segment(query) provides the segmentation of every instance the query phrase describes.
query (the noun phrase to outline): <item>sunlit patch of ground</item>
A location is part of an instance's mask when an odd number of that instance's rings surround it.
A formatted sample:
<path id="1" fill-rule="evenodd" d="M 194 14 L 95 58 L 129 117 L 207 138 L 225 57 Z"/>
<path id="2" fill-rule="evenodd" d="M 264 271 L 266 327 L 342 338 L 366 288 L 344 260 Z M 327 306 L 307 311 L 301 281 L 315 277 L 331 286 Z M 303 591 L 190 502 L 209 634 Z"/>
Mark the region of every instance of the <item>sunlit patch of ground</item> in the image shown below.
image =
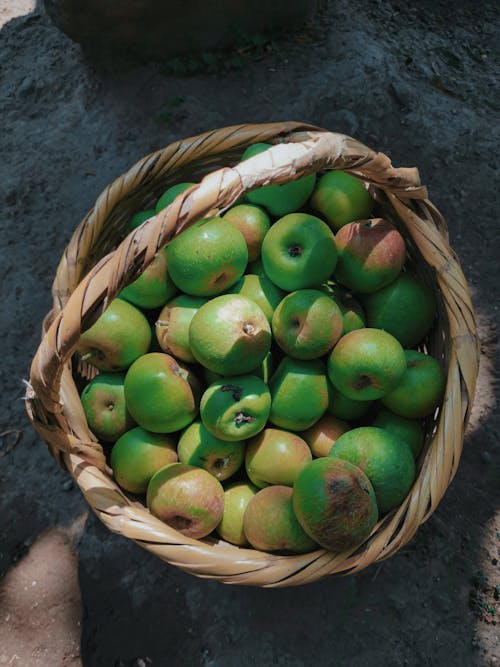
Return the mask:
<path id="1" fill-rule="evenodd" d="M 15 18 L 31 13 L 35 8 L 36 4 L 36 0 L 5 0 L 0 3 L 0 29 L 9 21 Z"/>

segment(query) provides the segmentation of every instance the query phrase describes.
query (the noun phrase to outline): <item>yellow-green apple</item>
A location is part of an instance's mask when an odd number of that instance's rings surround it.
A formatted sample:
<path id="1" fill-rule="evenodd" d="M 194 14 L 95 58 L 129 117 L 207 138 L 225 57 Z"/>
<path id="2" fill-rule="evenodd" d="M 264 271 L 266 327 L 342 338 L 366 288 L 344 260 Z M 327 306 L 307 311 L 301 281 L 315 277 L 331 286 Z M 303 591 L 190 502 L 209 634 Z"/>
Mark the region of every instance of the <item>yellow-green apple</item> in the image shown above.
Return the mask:
<path id="1" fill-rule="evenodd" d="M 325 413 L 329 398 L 325 365 L 319 360 L 299 360 L 284 356 L 269 383 L 272 400 L 269 421 L 279 427 L 293 431 L 301 431 L 310 427 Z"/>
<path id="2" fill-rule="evenodd" d="M 366 317 L 363 309 L 361 305 L 354 297 L 352 293 L 335 284 L 331 280 L 321 286 L 322 290 L 329 295 L 339 308 L 342 315 L 343 326 L 342 331 L 342 336 L 354 330 L 366 327 Z"/>
<path id="3" fill-rule="evenodd" d="M 199 308 L 207 302 L 206 298 L 182 294 L 167 303 L 161 311 L 155 324 L 155 331 L 157 340 L 162 350 L 187 363 L 194 363 L 196 360 L 191 351 L 189 340 L 189 330 L 192 319 Z"/>
<path id="4" fill-rule="evenodd" d="M 272 185 L 260 187 L 246 194 L 245 199 L 251 203 L 264 206 L 273 217 L 280 217 L 293 212 L 301 208 L 308 200 L 314 188 L 316 181 L 315 173 L 281 185 Z M 265 143 L 256 143 L 246 149 L 242 156 L 242 161 L 268 150 L 271 146 Z"/>
<path id="5" fill-rule="evenodd" d="M 271 396 L 268 388 L 264 381 L 254 375 L 245 375 L 243 376 L 235 376 L 215 382 L 208 387 L 201 398 L 200 409 L 200 416 L 205 426 L 213 435 L 222 440 L 233 441 L 247 439 L 257 434 L 265 427 L 271 407 Z"/>
<path id="6" fill-rule="evenodd" d="M 248 477 L 259 488 L 275 484 L 279 485 L 292 486 L 303 467 L 312 460 L 311 450 L 305 441 L 295 433 L 291 433 L 280 429 L 267 428 L 250 440 L 248 444 L 245 459 L 245 465 Z"/>
<path id="7" fill-rule="evenodd" d="M 272 354 L 269 352 L 266 356 L 263 361 L 256 369 L 252 370 L 252 375 L 256 376 L 268 384 L 271 377 L 275 370 L 275 366 Z M 215 373 L 206 368 L 203 368 L 203 374 L 206 384 L 209 385 L 222 379 L 225 377 L 220 374 Z"/>
<path id="8" fill-rule="evenodd" d="M 140 211 L 133 215 L 128 222 L 126 228 L 126 234 L 130 233 L 134 229 L 140 226 L 144 222 L 154 216 L 155 216 L 156 212 L 153 208 L 148 210 Z"/>
<path id="9" fill-rule="evenodd" d="M 200 386 L 198 380 L 190 370 L 182 366 L 171 356 L 164 353 L 149 353 L 142 356 L 131 365 L 126 374 L 124 383 L 126 404 L 132 416 L 138 424 L 147 430 L 157 433 L 170 433 L 180 430 L 192 422 L 198 412 L 200 391 Z"/>
<path id="10" fill-rule="evenodd" d="M 224 441 L 214 436 L 201 422 L 197 421 L 191 424 L 183 431 L 178 444 L 178 452 L 179 460 L 183 463 L 203 468 L 221 481 L 228 479 L 241 467 L 245 457 L 245 442 L 241 440 L 230 442 Z"/>
<path id="11" fill-rule="evenodd" d="M 121 299 L 115 299 L 109 305 L 105 311 L 91 327 L 81 335 L 77 350 L 83 358 L 101 371 L 117 371 L 126 369 L 136 359 L 148 351 L 151 341 L 151 331 L 148 321 L 142 312 L 132 305 Z"/>
<path id="12" fill-rule="evenodd" d="M 253 301 L 244 296 L 228 294 L 210 300 L 197 311 L 192 319 L 189 331 L 189 338 L 191 350 L 197 361 L 210 370 L 221 375 L 239 375 L 248 373 L 259 367 L 270 350 L 271 342 L 271 330 L 264 313 Z"/>
<path id="13" fill-rule="evenodd" d="M 349 398 L 342 393 L 334 386 L 329 381 L 328 385 L 329 395 L 329 401 L 327 409 L 327 413 L 342 420 L 357 420 L 366 414 L 370 409 L 374 402 L 371 400 L 357 400 Z"/>
<path id="14" fill-rule="evenodd" d="M 311 215 L 303 213 L 293 213 L 283 217 L 274 224 L 264 238 L 261 254 L 263 267 L 268 277 L 279 287 L 286 291 L 290 291 L 319 286 L 323 281 L 327 280 L 334 270 L 337 262 L 337 250 L 333 234 L 327 225 L 320 219 Z"/>
<path id="15" fill-rule="evenodd" d="M 323 457 L 314 460 L 301 471 L 294 485 L 292 498 L 294 511 L 301 526 L 308 535 L 324 548 L 336 552 L 352 549 L 364 541 L 371 533 L 377 521 L 378 510 L 372 485 L 361 469 L 344 460 Z"/>
<path id="16" fill-rule="evenodd" d="M 387 431 L 376 427 L 367 426 L 350 430 L 338 438 L 329 453 L 329 457 L 346 460 L 363 470 L 373 486 L 379 511 L 384 514 L 401 503 L 411 488 L 415 475 L 415 463 L 409 446 L 406 441 L 399 440 Z"/>
<path id="17" fill-rule="evenodd" d="M 126 406 L 124 390 L 124 375 L 117 373 L 101 373 L 89 382 L 83 390 L 80 397 L 89 428 L 99 439 L 109 442 L 114 442 L 124 433 L 134 426 L 134 422 Z"/>
<path id="18" fill-rule="evenodd" d="M 220 294 L 225 291 L 238 281 L 244 273 L 248 259 L 248 252 L 245 240 L 240 231 L 230 223 L 220 218 L 207 218 L 196 223 L 184 231 L 166 247 L 169 274 L 174 282 L 181 291 L 194 296 L 212 296 Z"/>
<path id="19" fill-rule="evenodd" d="M 389 284 L 398 276 L 405 261 L 406 251 L 404 239 L 396 228 L 389 221 L 379 218 L 349 223 L 342 227 L 336 235 L 335 240 L 338 251 L 338 260 L 335 270 L 335 279 L 343 285 L 357 292 L 364 293 L 374 292 Z"/>
<path id="20" fill-rule="evenodd" d="M 223 513 L 224 501 L 224 491 L 220 482 L 206 470 L 179 462 L 168 465 L 163 468 L 153 475 L 147 489 L 147 506 L 152 514 L 174 529 L 186 536 L 195 539 L 199 539 L 206 536 L 212 532 L 220 522 Z"/>
<path id="21" fill-rule="evenodd" d="M 364 295 L 362 298 L 366 311 L 368 326 L 383 329 L 390 333 L 406 348 L 412 347 L 421 341 L 431 328 L 436 313 L 436 303 L 431 289 L 419 280 L 406 273 L 401 273 L 393 282 L 374 293 Z"/>
<path id="22" fill-rule="evenodd" d="M 261 308 L 270 324 L 275 309 L 284 296 L 284 292 L 280 289 L 264 274 L 259 275 L 253 274 L 246 274 L 230 289 L 230 293 L 239 294 L 248 298 L 255 302 Z"/>
<path id="23" fill-rule="evenodd" d="M 333 385 L 347 397 L 356 400 L 372 400 L 380 398 L 391 392 L 399 384 L 406 370 L 406 362 L 405 353 L 399 342 L 391 335 L 380 329 L 365 328 L 353 331 L 342 337 L 330 354 L 327 364 L 329 378 Z"/>
<path id="24" fill-rule="evenodd" d="M 119 297 L 140 308 L 149 309 L 161 307 L 179 291 L 173 282 L 167 270 L 167 262 L 165 250 L 161 249 L 156 256 L 139 277 L 120 291 Z"/>
<path id="25" fill-rule="evenodd" d="M 184 192 L 195 184 L 190 182 L 183 182 L 170 187 L 162 194 L 158 200 L 156 205 L 155 212 L 158 213 L 172 203 L 176 197 L 180 194 Z"/>
<path id="26" fill-rule="evenodd" d="M 239 546 L 249 546 L 243 530 L 243 520 L 246 509 L 250 501 L 258 491 L 258 488 L 248 482 L 242 481 L 230 483 L 224 490 L 224 509 L 222 518 L 216 529 L 219 535 L 226 541 Z"/>
<path id="27" fill-rule="evenodd" d="M 152 477 L 158 470 L 171 463 L 177 462 L 176 440 L 171 436 L 164 434 L 150 433 L 139 426 L 128 431 L 119 438 L 114 445 L 111 452 L 111 466 L 113 470 L 113 475 L 118 484 L 124 489 L 135 494 L 144 494 Z"/>
<path id="28" fill-rule="evenodd" d="M 309 537 L 299 523 L 295 515 L 292 503 L 292 489 L 286 486 L 274 485 L 261 490 L 251 499 L 246 508 L 243 521 L 243 529 L 248 542 L 256 549 L 268 552 L 279 552 L 306 553 L 314 550 L 317 546 L 314 540 Z"/>
<path id="29" fill-rule="evenodd" d="M 340 310 L 334 301 L 321 290 L 303 289 L 288 294 L 278 305 L 273 315 L 272 322 L 272 332 L 277 343 L 286 354 L 294 358 L 307 360 L 318 358 L 326 354 L 340 338 L 343 326 L 342 316 Z"/>
<path id="30" fill-rule="evenodd" d="M 270 227 L 270 219 L 266 212 L 260 207 L 248 204 L 239 204 L 229 209 L 222 217 L 240 230 L 247 244 L 248 252 L 248 261 L 254 261 L 259 257 L 263 240 Z"/>
<path id="31" fill-rule="evenodd" d="M 372 426 L 386 430 L 397 439 L 406 442 L 409 446 L 415 459 L 418 457 L 422 449 L 424 441 L 424 428 L 421 420 L 417 419 L 411 419 L 397 415 L 380 405 L 373 422 Z"/>
<path id="32" fill-rule="evenodd" d="M 326 414 L 307 430 L 300 433 L 300 435 L 308 444 L 314 457 L 317 458 L 327 456 L 337 439 L 344 433 L 351 429 L 349 425 L 331 415 Z"/>
<path id="33" fill-rule="evenodd" d="M 368 217 L 372 210 L 374 203 L 363 182 L 359 179 L 345 172 L 338 170 L 333 170 L 326 173 L 319 178 L 310 200 L 311 207 L 325 219 L 334 231 L 338 231 L 342 226 L 353 221 Z"/>
<path id="34" fill-rule="evenodd" d="M 409 418 L 421 418 L 432 414 L 441 403 L 443 399 L 445 384 L 444 373 L 436 360 L 431 356 L 415 350 L 405 350 L 406 368 L 399 384 L 389 393 L 383 397 L 382 402 L 391 411 L 401 416 Z"/>

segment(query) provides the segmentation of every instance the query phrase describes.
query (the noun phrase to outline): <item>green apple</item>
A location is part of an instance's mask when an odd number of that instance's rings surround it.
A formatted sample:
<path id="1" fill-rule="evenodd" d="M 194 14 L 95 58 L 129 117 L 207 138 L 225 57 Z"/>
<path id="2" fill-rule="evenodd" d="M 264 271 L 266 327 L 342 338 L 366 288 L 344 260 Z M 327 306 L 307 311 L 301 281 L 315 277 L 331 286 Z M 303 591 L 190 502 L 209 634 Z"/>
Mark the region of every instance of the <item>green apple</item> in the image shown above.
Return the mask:
<path id="1" fill-rule="evenodd" d="M 89 428 L 99 439 L 109 442 L 115 442 L 121 435 L 134 426 L 134 421 L 126 408 L 124 389 L 124 375 L 116 373 L 101 373 L 89 382 L 83 390 L 80 397 Z"/>
<path id="2" fill-rule="evenodd" d="M 415 465 L 412 453 L 406 441 L 399 440 L 387 431 L 376 427 L 360 427 L 349 431 L 339 437 L 330 451 L 329 456 L 346 460 L 362 469 L 373 486 L 378 507 L 381 514 L 385 514 L 403 501 L 411 488 L 415 475 Z"/>
<path id="3" fill-rule="evenodd" d="M 421 418 L 431 415 L 442 402 L 445 388 L 445 376 L 439 364 L 432 356 L 413 350 L 405 350 L 406 369 L 400 382 L 392 391 L 383 397 L 382 402 L 389 410 L 403 417 L 410 418 Z"/>
<path id="4" fill-rule="evenodd" d="M 170 433 L 180 430 L 192 422 L 198 412 L 200 388 L 198 381 L 192 372 L 182 366 L 171 356 L 163 353 L 148 353 L 139 358 L 130 366 L 125 377 L 125 395 L 126 403 L 131 414 L 137 423 L 145 429 L 157 433 Z"/>
<path id="5" fill-rule="evenodd" d="M 119 297 L 140 308 L 148 309 L 161 307 L 178 292 L 177 287 L 173 282 L 167 270 L 167 260 L 165 250 L 161 249 L 157 255 L 139 277 L 133 282 L 121 290 Z"/>
<path id="6" fill-rule="evenodd" d="M 176 197 L 180 194 L 184 192 L 191 187 L 196 183 L 186 182 L 184 183 L 180 183 L 170 187 L 161 195 L 156 204 L 155 213 L 158 213 L 172 203 Z"/>
<path id="7" fill-rule="evenodd" d="M 421 420 L 405 418 L 395 414 L 384 407 L 380 407 L 378 410 L 374 420 L 372 426 L 386 430 L 397 439 L 401 441 L 405 441 L 409 446 L 415 459 L 418 457 L 422 449 L 424 441 L 424 428 Z"/>
<path id="8" fill-rule="evenodd" d="M 253 301 L 244 296 L 228 294 L 210 300 L 197 311 L 192 319 L 189 331 L 190 348 L 197 361 L 210 370 L 221 375 L 240 375 L 248 373 L 259 367 L 270 350 L 271 342 L 271 330 L 264 313 Z"/>
<path id="9" fill-rule="evenodd" d="M 361 469 L 344 460 L 323 457 L 314 460 L 301 471 L 294 485 L 292 499 L 294 511 L 301 526 L 308 535 L 324 548 L 337 553 L 356 547 L 369 537 L 377 521 L 378 510 L 372 485 Z"/>
<path id="10" fill-rule="evenodd" d="M 268 384 L 271 377 L 275 370 L 275 366 L 271 351 L 266 356 L 261 364 L 255 369 L 251 373 L 262 380 L 267 384 Z M 215 373 L 206 368 L 203 368 L 203 374 L 206 384 L 209 385 L 222 379 L 225 377 L 220 374 Z"/>
<path id="11" fill-rule="evenodd" d="M 357 329 L 366 327 L 366 316 L 360 303 L 354 297 L 352 293 L 329 281 L 321 286 L 321 289 L 330 296 L 339 308 L 342 316 L 343 323 L 342 336 Z"/>
<path id="12" fill-rule="evenodd" d="M 335 302 L 320 290 L 304 289 L 290 293 L 280 302 L 275 311 L 272 320 L 272 332 L 277 343 L 286 354 L 294 358 L 307 360 L 318 358 L 326 354 L 340 338 L 343 326 L 342 314 Z"/>
<path id="13" fill-rule="evenodd" d="M 353 221 L 369 217 L 374 204 L 363 182 L 359 179 L 345 172 L 338 170 L 331 170 L 319 178 L 310 200 L 311 207 L 325 219 L 334 231 L 338 231 L 342 226 Z"/>
<path id="14" fill-rule="evenodd" d="M 187 363 L 195 363 L 196 360 L 191 351 L 189 340 L 189 330 L 192 319 L 199 308 L 207 302 L 206 298 L 190 296 L 191 295 L 182 294 L 169 301 L 161 311 L 155 324 L 155 331 L 157 340 L 162 350 Z"/>
<path id="15" fill-rule="evenodd" d="M 379 218 L 349 223 L 342 227 L 336 235 L 335 240 L 338 252 L 338 261 L 334 272 L 335 280 L 356 292 L 365 293 L 375 292 L 395 280 L 402 268 L 406 257 L 406 247 L 403 237 L 393 225 L 384 219 Z"/>
<path id="16" fill-rule="evenodd" d="M 293 431 L 301 431 L 307 429 L 324 414 L 328 405 L 329 396 L 325 365 L 319 360 L 313 360 L 305 361 L 284 357 L 271 379 L 269 384 L 272 400 L 269 421 L 278 427 Z"/>
<path id="17" fill-rule="evenodd" d="M 337 439 L 344 433 L 351 429 L 349 425 L 331 415 L 326 414 L 307 430 L 300 433 L 300 435 L 308 444 L 314 457 L 317 458 L 327 456 Z"/>
<path id="18" fill-rule="evenodd" d="M 224 500 L 224 491 L 220 482 L 212 475 L 204 469 L 182 463 L 173 463 L 163 468 L 153 475 L 147 489 L 147 505 L 152 515 L 187 537 L 198 539 L 205 537 L 213 531 L 220 522 L 223 514 Z"/>
<path id="19" fill-rule="evenodd" d="M 304 213 L 293 213 L 282 218 L 274 224 L 264 238 L 261 254 L 263 267 L 268 277 L 279 287 L 287 291 L 291 291 L 318 286 L 324 281 L 328 279 L 334 270 L 337 262 L 337 250 L 333 234 L 327 225 L 320 219 Z"/>
<path id="20" fill-rule="evenodd" d="M 178 442 L 178 452 L 179 460 L 183 463 L 203 468 L 221 481 L 228 479 L 241 467 L 245 457 L 245 442 L 241 440 L 230 442 L 224 441 L 211 434 L 201 421 L 191 423 L 183 432 Z"/>
<path id="21" fill-rule="evenodd" d="M 357 420 L 366 414 L 370 409 L 374 402 L 371 400 L 357 400 L 349 398 L 339 391 L 329 381 L 328 385 L 329 393 L 329 401 L 327 409 L 327 413 L 342 420 Z"/>
<path id="22" fill-rule="evenodd" d="M 436 311 L 436 303 L 431 289 L 420 281 L 406 273 L 401 273 L 393 282 L 374 293 L 364 295 L 363 300 L 367 316 L 368 326 L 383 329 L 391 334 L 406 348 L 412 347 L 420 342 L 429 331 L 433 323 Z"/>
<path id="23" fill-rule="evenodd" d="M 216 528 L 217 533 L 226 541 L 237 546 L 248 546 L 249 543 L 244 534 L 243 525 L 244 515 L 247 507 L 250 501 L 258 491 L 258 488 L 248 482 L 240 481 L 228 485 L 225 489 L 224 494 L 224 509 L 221 521 Z"/>
<path id="24" fill-rule="evenodd" d="M 157 214 L 153 208 L 149 210 L 139 211 L 131 217 L 127 224 L 126 229 L 126 234 L 130 233 L 134 229 L 140 226 L 144 222 Z"/>
<path id="25" fill-rule="evenodd" d="M 292 486 L 302 468 L 312 460 L 311 450 L 305 441 L 296 434 L 279 429 L 267 428 L 249 441 L 245 458 L 245 465 L 248 477 L 259 488 L 275 484 L 279 485 Z"/>
<path id="26" fill-rule="evenodd" d="M 268 552 L 275 552 L 306 553 L 314 550 L 317 546 L 301 527 L 295 515 L 292 503 L 292 488 L 285 486 L 276 485 L 262 489 L 251 499 L 246 508 L 243 521 L 243 529 L 248 542 L 256 549 Z"/>
<path id="27" fill-rule="evenodd" d="M 246 274 L 230 289 L 230 293 L 239 294 L 248 298 L 255 302 L 261 308 L 270 324 L 275 309 L 284 296 L 284 292 L 277 287 L 266 275 Z"/>
<path id="28" fill-rule="evenodd" d="M 262 243 L 265 236 L 270 227 L 270 219 L 266 212 L 261 208 L 257 206 L 245 204 L 239 204 L 229 209 L 222 217 L 236 227 L 242 234 L 245 239 L 248 250 L 248 261 L 255 261 L 260 255 Z"/>
<path id="29" fill-rule="evenodd" d="M 238 281 L 244 273 L 248 259 L 248 252 L 245 240 L 240 231 L 230 223 L 220 218 L 207 218 L 196 223 L 181 233 L 166 247 L 168 270 L 173 281 L 181 291 L 194 296 L 212 296 L 220 294 L 228 289 Z"/>
<path id="30" fill-rule="evenodd" d="M 136 427 L 123 434 L 114 445 L 111 451 L 111 466 L 113 470 L 113 475 L 118 484 L 125 490 L 135 494 L 144 494 L 153 475 L 159 470 L 168 464 L 177 462 L 176 440 L 169 435 L 151 433 L 140 427 Z"/>
<path id="31" fill-rule="evenodd" d="M 148 321 L 142 312 L 132 305 L 121 299 L 115 299 L 109 305 L 105 311 L 91 327 L 81 335 L 77 349 L 82 358 L 90 363 L 101 371 L 118 371 L 126 369 L 136 359 L 148 351 L 151 341 L 151 331 Z"/>
<path id="32" fill-rule="evenodd" d="M 281 185 L 272 185 L 260 187 L 246 194 L 245 197 L 250 203 L 264 206 L 273 217 L 280 217 L 298 210 L 306 203 L 314 189 L 316 181 L 316 175 L 312 174 Z M 242 161 L 268 150 L 271 146 L 265 143 L 256 143 L 246 149 L 242 156 Z"/>
<path id="33" fill-rule="evenodd" d="M 367 328 L 353 331 L 342 337 L 330 354 L 327 364 L 329 380 L 342 393 L 349 398 L 356 400 L 372 400 L 380 398 L 391 392 L 399 384 L 406 370 L 406 360 L 404 351 L 400 344 L 393 336 L 382 330 Z"/>
<path id="34" fill-rule="evenodd" d="M 258 377 L 250 375 L 234 376 L 224 380 L 220 380 L 210 385 L 203 394 L 200 405 L 200 416 L 207 429 L 220 440 L 233 441 L 246 439 L 257 434 L 265 427 L 271 407 L 271 396 L 267 385 Z"/>

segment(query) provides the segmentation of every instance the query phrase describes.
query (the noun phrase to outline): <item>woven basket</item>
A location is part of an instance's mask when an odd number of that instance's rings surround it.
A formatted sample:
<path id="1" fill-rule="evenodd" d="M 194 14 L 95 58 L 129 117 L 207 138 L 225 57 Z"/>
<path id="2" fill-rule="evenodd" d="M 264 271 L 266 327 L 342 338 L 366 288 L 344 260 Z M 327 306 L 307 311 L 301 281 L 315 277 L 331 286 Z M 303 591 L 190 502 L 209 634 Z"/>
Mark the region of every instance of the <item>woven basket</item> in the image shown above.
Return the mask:
<path id="1" fill-rule="evenodd" d="M 475 389 L 479 354 L 473 307 L 459 262 L 449 243 L 444 219 L 428 199 L 415 168 L 392 168 L 389 158 L 344 135 L 292 122 L 228 127 L 180 141 L 142 159 L 103 191 L 94 207 L 77 228 L 61 260 L 53 286 L 53 307 L 44 320 L 42 341 L 32 364 L 26 399 L 29 418 L 57 461 L 73 476 L 94 512 L 109 529 L 133 540 L 163 560 L 197 576 L 217 579 L 226 583 L 278 587 L 308 583 L 329 575 L 354 573 L 397 552 L 435 510 L 457 470 Z M 426 423 L 427 442 L 418 461 L 416 481 L 403 503 L 380 521 L 368 539 L 359 548 L 339 554 L 320 549 L 304 555 L 277 555 L 236 547 L 211 537 L 200 540 L 189 539 L 152 516 L 144 506 L 122 492 L 114 481 L 100 444 L 88 428 L 76 388 L 86 371 L 73 355 L 81 333 L 91 326 L 118 292 L 140 274 L 161 247 L 198 219 L 223 211 L 249 190 L 270 183 L 283 183 L 310 173 L 330 169 L 342 169 L 366 181 L 382 215 L 393 222 L 406 238 L 410 269 L 433 288 L 438 304 L 438 320 L 422 348 L 437 358 L 447 377 L 444 403 Z M 149 208 L 168 186 L 185 181 L 200 182 L 182 194 L 167 208 L 122 239 L 128 219 L 136 211 Z M 273 148 L 239 164 L 239 159 L 247 146 L 258 141 L 276 144 Z"/>

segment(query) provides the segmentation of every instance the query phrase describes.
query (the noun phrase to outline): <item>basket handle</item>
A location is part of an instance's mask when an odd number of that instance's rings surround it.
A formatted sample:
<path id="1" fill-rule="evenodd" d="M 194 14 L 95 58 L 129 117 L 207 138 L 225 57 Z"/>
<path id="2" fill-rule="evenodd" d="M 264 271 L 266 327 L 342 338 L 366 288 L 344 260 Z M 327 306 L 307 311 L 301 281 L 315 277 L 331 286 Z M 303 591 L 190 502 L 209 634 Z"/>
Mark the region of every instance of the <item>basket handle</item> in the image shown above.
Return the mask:
<path id="1" fill-rule="evenodd" d="M 244 193 L 264 185 L 284 183 L 323 169 L 340 169 L 350 172 L 392 195 L 404 205 L 410 205 L 410 200 L 428 201 L 426 188 L 420 185 L 417 168 L 394 168 L 386 155 L 374 151 L 346 135 L 318 130 L 307 130 L 289 134 L 285 141 L 233 167 L 224 167 L 208 174 L 197 184 L 177 197 L 172 204 L 129 234 L 114 251 L 102 258 L 79 283 L 62 310 L 51 319 L 32 363 L 26 399 L 28 413 L 35 427 L 46 442 L 52 439 L 51 451 L 59 460 L 62 451 L 78 453 L 102 469 L 106 466 L 99 443 L 82 442 L 68 424 L 64 414 L 66 405 L 70 415 L 73 410 L 81 410 L 77 396 L 61 396 L 61 377 L 64 372 L 70 373 L 71 356 L 77 347 L 80 335 L 94 323 L 122 288 L 137 278 L 153 259 L 159 250 L 196 221 L 228 208 Z M 431 213 L 434 225 L 439 227 L 442 217 Z M 248 145 L 257 141 L 249 132 Z"/>

